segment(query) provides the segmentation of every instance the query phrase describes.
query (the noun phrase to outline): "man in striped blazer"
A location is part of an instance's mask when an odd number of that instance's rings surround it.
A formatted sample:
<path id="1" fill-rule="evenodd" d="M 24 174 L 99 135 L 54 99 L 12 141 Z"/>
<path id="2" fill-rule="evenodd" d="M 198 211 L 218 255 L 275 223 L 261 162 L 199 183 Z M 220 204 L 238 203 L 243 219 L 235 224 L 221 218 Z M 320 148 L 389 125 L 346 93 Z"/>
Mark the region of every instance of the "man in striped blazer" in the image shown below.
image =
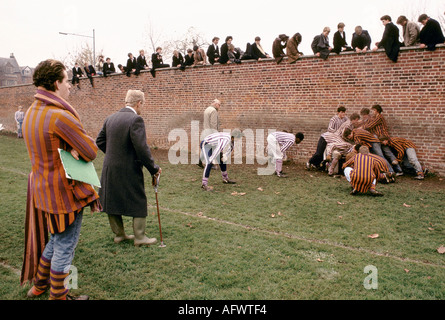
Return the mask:
<path id="1" fill-rule="evenodd" d="M 281 178 L 286 177 L 286 176 L 282 171 L 282 167 L 283 159 L 287 150 L 294 144 L 299 144 L 304 138 L 304 134 L 300 132 L 296 134 L 285 132 L 275 131 L 277 132 L 270 133 L 267 138 L 268 146 L 267 148 L 268 152 L 268 156 L 271 157 L 271 162 L 274 163 L 275 161 L 275 169 L 274 174 Z"/>
<path id="2" fill-rule="evenodd" d="M 395 172 L 393 168 L 389 162 L 384 156 L 381 149 L 381 144 L 379 139 L 372 134 L 366 130 L 361 128 L 357 128 L 353 130 L 347 129 L 344 132 L 344 138 L 352 141 L 356 144 L 364 145 L 369 148 L 372 153 L 379 156 L 387 161 L 388 167 L 391 174 Z M 398 171 L 395 175 L 401 175 Z M 400 171 L 401 173 L 401 168 Z"/>
<path id="3" fill-rule="evenodd" d="M 393 161 L 393 164 L 397 164 L 401 163 L 406 168 L 409 170 L 415 170 L 417 175 L 414 179 L 420 180 L 424 180 L 424 170 L 417 157 L 415 144 L 411 141 L 405 138 L 381 136 L 379 138 L 382 144 L 390 147 L 394 149 L 397 153 L 396 160 Z"/>
<path id="4" fill-rule="evenodd" d="M 57 149 L 62 149 L 71 153 L 74 158 L 89 161 L 95 160 L 98 149 L 93 139 L 88 136 L 75 109 L 67 101 L 71 87 L 65 67 L 61 62 L 54 60 L 45 60 L 36 67 L 33 77 L 34 84 L 37 88 L 34 102 L 26 113 L 23 125 L 23 133 L 32 167 L 28 182 L 28 190 L 25 237 L 25 256 L 22 272 L 21 282 L 31 281 L 35 285 L 28 291 L 28 297 L 35 297 L 50 289 L 49 300 L 65 300 L 68 296 L 68 289 L 66 281 L 79 237 L 84 207 L 90 205 L 92 212 L 100 211 L 99 196 L 91 185 L 67 178 Z M 50 240 L 46 241 L 48 228 L 51 235 Z"/>
<path id="5" fill-rule="evenodd" d="M 378 175 L 377 167 L 376 162 L 373 158 L 369 156 L 369 147 L 363 146 L 359 148 L 359 153 L 349 160 L 343 165 L 344 173 L 347 180 L 351 185 L 353 189 L 350 194 L 355 195 L 359 193 L 367 193 L 368 191 L 374 196 L 384 196 L 381 192 L 376 191 L 376 179 Z"/>
<path id="6" fill-rule="evenodd" d="M 371 107 L 370 112 L 370 116 L 369 121 L 365 124 L 363 128 L 373 134 L 377 138 L 381 136 L 385 136 L 390 137 L 388 128 L 387 123 L 385 119 L 382 115 L 383 109 L 380 105 L 376 104 Z M 396 159 L 395 156 L 389 147 L 384 145 L 380 145 L 379 147 L 376 146 L 373 151 L 373 153 L 385 158 L 391 163 Z M 402 176 L 403 172 L 399 164 L 394 165 L 394 169 L 397 174 Z"/>

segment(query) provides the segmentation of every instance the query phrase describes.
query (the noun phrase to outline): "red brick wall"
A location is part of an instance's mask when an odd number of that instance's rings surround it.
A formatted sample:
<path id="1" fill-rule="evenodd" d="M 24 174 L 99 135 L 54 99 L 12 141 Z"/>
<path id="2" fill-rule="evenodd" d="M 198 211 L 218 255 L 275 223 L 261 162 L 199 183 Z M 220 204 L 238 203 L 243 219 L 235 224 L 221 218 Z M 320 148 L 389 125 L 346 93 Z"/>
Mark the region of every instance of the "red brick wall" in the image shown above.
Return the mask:
<path id="1" fill-rule="evenodd" d="M 331 55 L 327 62 L 309 55 L 291 65 L 285 61 L 277 66 L 273 60 L 244 62 L 240 65 L 219 65 L 191 68 L 182 71 L 175 69 L 158 70 L 154 79 L 149 72 L 144 72 L 138 77 L 119 74 L 108 78 L 95 78 L 95 89 L 91 88 L 88 79 L 81 80 L 81 90 L 73 90 L 69 101 L 79 112 L 86 129 L 92 136 L 96 136 L 107 116 L 123 107 L 127 89 L 140 89 L 144 91 L 147 99 L 143 116 L 146 121 L 150 145 L 166 149 L 176 142 L 167 142 L 168 133 L 175 128 L 184 128 L 190 134 L 191 120 L 202 120 L 203 111 L 215 97 L 222 101 L 220 115 L 223 129 L 273 129 L 304 132 L 306 139 L 299 145 L 291 148 L 289 156 L 299 162 L 307 161 L 314 151 L 320 134 L 326 130 L 329 120 L 336 112 L 337 106 L 346 106 L 348 115 L 377 103 L 382 106 L 392 135 L 408 138 L 416 143 L 420 160 L 424 162 L 436 173 L 445 176 L 445 47 L 441 46 L 434 52 L 409 48 L 402 50 L 397 63 L 392 63 L 382 51 L 364 54 L 346 53 L 339 56 Z M 10 130 L 14 129 L 13 115 L 18 105 L 30 106 L 35 89 L 33 86 L 18 86 L 0 89 L 0 122 Z"/>

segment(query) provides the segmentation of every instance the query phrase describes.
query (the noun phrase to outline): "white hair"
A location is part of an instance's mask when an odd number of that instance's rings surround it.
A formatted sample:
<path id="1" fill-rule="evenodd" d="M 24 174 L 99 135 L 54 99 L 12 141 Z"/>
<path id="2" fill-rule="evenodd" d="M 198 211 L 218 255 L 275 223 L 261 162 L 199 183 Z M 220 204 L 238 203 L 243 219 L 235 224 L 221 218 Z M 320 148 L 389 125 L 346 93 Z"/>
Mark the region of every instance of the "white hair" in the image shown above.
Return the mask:
<path id="1" fill-rule="evenodd" d="M 143 92 L 139 90 L 128 90 L 125 100 L 125 103 L 131 107 L 135 105 L 140 101 L 145 102 L 145 97 Z"/>

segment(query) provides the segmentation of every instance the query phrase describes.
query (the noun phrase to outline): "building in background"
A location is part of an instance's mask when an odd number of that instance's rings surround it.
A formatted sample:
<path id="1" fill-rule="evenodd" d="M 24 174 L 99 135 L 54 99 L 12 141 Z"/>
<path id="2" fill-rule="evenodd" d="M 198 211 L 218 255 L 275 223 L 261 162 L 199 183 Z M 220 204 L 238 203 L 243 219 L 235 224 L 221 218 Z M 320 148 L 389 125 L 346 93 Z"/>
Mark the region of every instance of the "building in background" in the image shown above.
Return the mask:
<path id="1" fill-rule="evenodd" d="M 11 53 L 9 58 L 4 58 L 0 57 L 0 87 L 5 87 L 23 84 L 28 84 L 32 83 L 32 78 L 34 69 L 28 66 L 20 67 L 13 53 Z"/>

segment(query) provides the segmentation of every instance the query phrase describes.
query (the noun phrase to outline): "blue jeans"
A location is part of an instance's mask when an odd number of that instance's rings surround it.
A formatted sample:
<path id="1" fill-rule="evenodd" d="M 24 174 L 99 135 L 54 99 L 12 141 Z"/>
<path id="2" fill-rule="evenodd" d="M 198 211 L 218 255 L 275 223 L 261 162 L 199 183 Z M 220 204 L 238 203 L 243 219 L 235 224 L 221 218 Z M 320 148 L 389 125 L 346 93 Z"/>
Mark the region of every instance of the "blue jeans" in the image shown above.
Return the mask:
<path id="1" fill-rule="evenodd" d="M 382 145 L 379 143 L 372 143 L 372 146 L 370 150 L 373 153 L 381 157 L 386 160 L 387 164 L 388 164 L 389 170 L 392 174 L 394 171 L 393 167 L 391 163 L 391 162 L 395 160 L 396 158 L 389 147 L 384 145 Z M 402 172 L 402 170 L 399 164 L 395 165 L 394 165 L 396 173 L 397 172 Z"/>
<path id="2" fill-rule="evenodd" d="M 49 241 L 45 247 L 43 254 L 42 254 L 46 259 L 51 261 L 51 270 L 58 272 L 68 273 L 71 266 L 71 263 L 74 257 L 74 252 L 78 242 L 80 234 L 82 220 L 83 216 L 83 212 L 80 212 L 77 216 L 75 220 L 71 225 L 67 227 L 65 231 L 61 233 L 52 234 Z"/>
<path id="3" fill-rule="evenodd" d="M 200 145 L 201 146 L 202 154 L 204 155 L 206 163 L 203 178 L 209 178 L 211 169 L 212 169 L 213 165 L 213 163 L 209 160 L 213 153 L 213 149 L 211 145 L 205 144 L 203 140 Z M 219 162 L 220 169 L 224 173 L 227 169 L 227 165 L 222 160 L 222 153 L 221 153 L 218 160 L 220 161 Z"/>

